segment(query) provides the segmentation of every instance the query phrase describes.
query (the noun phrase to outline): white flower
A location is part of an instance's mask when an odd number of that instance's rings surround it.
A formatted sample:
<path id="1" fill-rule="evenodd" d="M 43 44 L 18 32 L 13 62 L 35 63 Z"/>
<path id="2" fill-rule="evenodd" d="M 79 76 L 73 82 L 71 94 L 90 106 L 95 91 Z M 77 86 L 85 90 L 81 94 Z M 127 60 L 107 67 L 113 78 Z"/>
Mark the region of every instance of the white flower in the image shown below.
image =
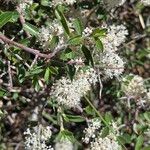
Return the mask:
<path id="1" fill-rule="evenodd" d="M 39 36 L 38 36 L 40 41 L 43 43 L 48 41 L 52 38 L 52 34 L 50 28 L 47 28 L 43 26 L 42 27 L 39 31 Z"/>
<path id="2" fill-rule="evenodd" d="M 145 92 L 146 94 L 146 89 L 144 85 L 144 81 L 143 78 L 137 75 L 131 75 L 122 79 L 124 83 L 122 86 L 122 89 L 125 94 L 129 97 L 138 97 L 144 94 Z"/>
<path id="3" fill-rule="evenodd" d="M 102 65 L 104 70 L 104 74 L 108 77 L 112 78 L 113 76 L 118 77 L 123 73 L 124 69 L 124 63 L 123 61 L 117 54 L 113 53 L 105 53 L 100 57 L 101 59 Z"/>
<path id="4" fill-rule="evenodd" d="M 108 31 L 106 35 L 106 37 L 102 38 L 102 42 L 104 47 L 104 51 L 113 52 L 117 51 L 119 45 L 120 46 L 124 41 L 125 43 L 126 36 L 128 35 L 128 31 L 127 31 L 125 26 L 123 25 L 116 25 L 118 26 L 114 25 L 112 25 L 108 27 Z"/>
<path id="5" fill-rule="evenodd" d="M 51 97 L 56 98 L 56 101 L 59 103 L 57 104 L 64 105 L 70 108 L 74 107 L 78 107 L 80 104 L 80 95 L 78 91 L 79 90 L 75 88 L 77 87 L 73 85 L 76 83 L 70 81 L 70 79 L 64 77 L 54 83 L 53 88 L 52 86 Z"/>
<path id="6" fill-rule="evenodd" d="M 91 89 L 91 84 L 95 84 L 97 80 L 97 75 L 94 69 L 90 69 L 85 72 L 81 71 L 74 77 L 76 78 L 72 80 L 74 81 L 70 81 L 70 79 L 64 77 L 54 83 L 53 88 L 52 86 L 51 97 L 54 98 L 55 98 L 58 103 L 58 104 L 67 106 L 69 108 L 80 108 L 80 101 L 81 97 L 83 97 L 85 93 Z"/>
<path id="7" fill-rule="evenodd" d="M 144 79 L 141 77 L 137 75 L 130 74 L 129 76 L 123 78 L 122 81 L 123 81 L 122 86 L 122 90 L 126 96 L 125 98 L 127 98 L 129 106 L 130 106 L 130 100 L 132 99 L 136 100 L 137 105 L 142 106 L 146 105 L 144 104 L 149 105 L 150 103 L 150 94 L 149 89 L 147 90 L 144 84 Z"/>
<path id="8" fill-rule="evenodd" d="M 26 11 L 25 13 L 26 8 L 30 7 L 31 4 L 32 6 L 33 0 L 21 0 L 19 3 L 18 8 L 19 6 L 19 10 L 22 15 L 25 15 Z"/>
<path id="9" fill-rule="evenodd" d="M 68 140 L 62 140 L 64 141 L 60 141 L 55 144 L 55 150 L 73 150 L 74 148 L 72 142 Z"/>
<path id="10" fill-rule="evenodd" d="M 35 131 L 31 131 L 29 128 L 24 132 L 25 138 L 25 143 L 24 141 L 25 146 L 25 149 L 28 150 L 38 150 L 36 149 L 43 150 L 52 150 L 54 149 L 50 147 L 52 146 L 47 146 L 46 144 L 49 139 L 50 139 L 52 134 L 51 130 L 49 126 L 45 127 L 44 127 L 40 125 L 39 127 L 35 127 L 34 130 Z"/>
<path id="11" fill-rule="evenodd" d="M 92 32 L 92 28 L 86 27 L 83 32 L 82 35 L 83 33 L 83 37 L 89 37 L 90 36 Z"/>
<path id="12" fill-rule="evenodd" d="M 88 128 L 85 128 L 83 132 L 85 133 L 85 137 L 81 139 L 84 141 L 82 142 L 88 143 L 89 143 L 89 142 L 91 138 L 95 138 L 96 137 L 96 133 L 95 133 L 97 129 L 99 129 L 101 126 L 101 121 L 98 119 L 92 119 L 88 121 Z"/>
<path id="13" fill-rule="evenodd" d="M 102 138 L 100 137 L 96 138 L 94 142 L 91 142 L 90 149 L 91 150 L 120 150 L 121 148 L 121 147 L 118 143 L 117 141 L 112 138 L 111 138 L 108 136 L 104 137 L 106 138 Z"/>
<path id="14" fill-rule="evenodd" d="M 69 5 L 74 5 L 72 4 L 76 3 L 76 0 L 63 0 L 64 2 L 65 3 Z"/>
<path id="15" fill-rule="evenodd" d="M 150 0 L 141 0 L 141 4 L 142 3 L 146 6 L 150 5 Z"/>
<path id="16" fill-rule="evenodd" d="M 58 20 L 54 20 L 50 26 L 51 30 L 51 32 L 55 35 L 59 36 L 63 34 L 64 32 L 62 25 L 60 24 Z"/>

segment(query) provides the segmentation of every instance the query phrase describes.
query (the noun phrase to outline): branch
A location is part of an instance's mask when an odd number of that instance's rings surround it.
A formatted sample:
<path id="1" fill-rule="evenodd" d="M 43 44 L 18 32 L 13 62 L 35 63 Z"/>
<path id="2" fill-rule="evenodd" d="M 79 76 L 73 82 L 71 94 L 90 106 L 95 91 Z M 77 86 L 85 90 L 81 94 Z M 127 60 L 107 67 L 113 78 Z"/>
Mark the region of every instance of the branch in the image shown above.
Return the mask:
<path id="1" fill-rule="evenodd" d="M 56 47 L 52 53 L 46 54 L 42 53 L 38 50 L 31 48 L 25 46 L 21 44 L 11 40 L 4 35 L 0 33 L 0 40 L 1 40 L 5 43 L 15 46 L 25 51 L 35 55 L 36 56 L 48 59 L 50 59 L 56 55 L 59 51 L 66 48 L 68 46 L 66 45 L 62 45 L 58 47 Z"/>

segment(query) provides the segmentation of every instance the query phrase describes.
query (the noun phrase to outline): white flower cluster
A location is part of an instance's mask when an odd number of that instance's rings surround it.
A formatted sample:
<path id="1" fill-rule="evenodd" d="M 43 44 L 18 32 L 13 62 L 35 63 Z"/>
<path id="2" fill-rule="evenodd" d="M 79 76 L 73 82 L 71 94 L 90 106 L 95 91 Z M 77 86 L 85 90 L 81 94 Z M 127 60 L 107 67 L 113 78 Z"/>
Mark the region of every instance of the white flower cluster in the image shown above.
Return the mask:
<path id="1" fill-rule="evenodd" d="M 52 146 L 47 146 L 46 144 L 49 139 L 50 139 L 52 134 L 51 129 L 49 126 L 45 127 L 44 127 L 40 125 L 39 127 L 35 127 L 33 133 L 29 128 L 24 132 L 25 138 L 25 143 L 24 141 L 25 147 L 25 149 L 28 150 L 52 150 L 54 149 L 50 147 Z"/>
<path id="2" fill-rule="evenodd" d="M 19 5 L 18 4 L 21 14 L 24 15 L 25 15 L 25 12 L 26 8 L 30 7 L 31 4 L 32 6 L 33 0 L 20 0 Z"/>
<path id="3" fill-rule="evenodd" d="M 117 78 L 123 73 L 124 69 L 124 61 L 120 58 L 116 52 L 117 51 L 119 46 L 124 42 L 128 33 L 126 29 L 123 25 L 119 25 L 115 26 L 116 25 L 110 25 L 112 26 L 108 27 L 108 31 L 106 35 L 106 37 L 102 38 L 102 41 L 104 49 L 104 53 L 101 54 L 99 58 L 100 58 L 100 62 L 101 62 L 104 69 L 104 74 L 107 76 L 105 77 L 113 78 L 113 76 L 117 77 Z"/>
<path id="4" fill-rule="evenodd" d="M 52 39 L 52 34 L 50 28 L 47 28 L 43 26 L 42 27 L 41 29 L 40 27 L 39 34 L 38 38 L 40 42 L 44 44 L 44 43 L 50 41 L 48 40 Z"/>
<path id="5" fill-rule="evenodd" d="M 124 93 L 129 97 L 134 97 L 132 96 L 137 97 L 138 97 L 146 92 L 146 90 L 144 86 L 144 82 L 143 78 L 137 75 L 133 76 L 135 75 L 131 75 L 132 79 L 130 80 L 127 79 L 129 78 L 123 78 L 123 80 L 124 84 L 122 88 Z"/>
<path id="6" fill-rule="evenodd" d="M 86 137 L 82 138 L 83 142 L 85 143 L 89 143 L 90 139 L 93 138 L 93 140 L 96 136 L 96 130 L 100 129 L 101 125 L 101 121 L 98 119 L 90 119 L 92 120 L 88 120 L 88 128 L 85 128 L 83 132 L 84 132 L 85 136 Z"/>
<path id="7" fill-rule="evenodd" d="M 95 71 L 91 68 L 85 72 L 81 71 L 78 72 L 75 78 L 72 82 L 70 79 L 64 77 L 57 81 L 56 82 L 52 87 L 51 96 L 53 98 L 55 98 L 59 105 L 64 105 L 68 107 L 69 108 L 80 108 L 80 101 L 81 97 L 83 97 L 85 93 L 91 89 L 91 84 L 95 84 L 97 81 L 97 75 Z"/>
<path id="8" fill-rule="evenodd" d="M 150 98 L 150 93 L 146 88 L 144 84 L 144 82 L 143 78 L 137 75 L 132 75 L 132 74 L 128 76 L 123 78 L 122 80 L 123 82 L 122 87 L 122 91 L 124 92 L 128 99 L 132 99 L 130 98 L 136 99 L 138 104 L 141 105 L 142 103 L 142 105 L 147 102 L 149 102 Z"/>
<path id="9" fill-rule="evenodd" d="M 102 138 L 103 133 L 103 129 L 104 128 L 100 129 L 102 127 L 101 124 L 100 120 L 96 118 L 95 118 L 89 121 L 89 123 L 88 128 L 85 128 L 84 132 L 86 137 L 82 138 L 84 143 L 88 144 L 90 142 L 90 146 L 89 146 L 88 150 L 121 150 L 121 146 L 118 144 L 117 140 L 117 136 L 121 135 L 120 134 L 119 129 L 116 123 L 114 122 L 110 123 L 111 128 L 112 126 L 113 132 L 114 133 L 110 132 L 107 136 L 103 137 Z M 91 140 L 91 143 L 90 141 Z"/>
<path id="10" fill-rule="evenodd" d="M 145 6 L 149 6 L 150 4 L 150 0 L 141 0 L 141 3 L 145 5 Z"/>
<path id="11" fill-rule="evenodd" d="M 120 6 L 124 4 L 126 0 L 112 0 L 114 1 L 110 0 L 103 0 L 103 2 L 106 6 L 107 9 L 112 9 L 116 7 Z"/>
<path id="12" fill-rule="evenodd" d="M 49 41 L 51 40 L 53 36 L 59 36 L 60 42 L 61 43 L 63 43 L 61 40 L 64 38 L 62 37 L 64 32 L 62 25 L 56 20 L 55 20 L 47 27 L 41 26 L 43 27 L 39 30 L 38 39 L 41 43 L 42 45 L 43 43 L 43 46 Z"/>
<path id="13" fill-rule="evenodd" d="M 57 5 L 64 4 L 68 5 L 72 5 L 77 2 L 75 1 L 77 0 L 52 0 L 52 5 L 56 6 Z"/>
<path id="14" fill-rule="evenodd" d="M 104 47 L 104 50 L 108 52 L 116 52 L 118 50 L 118 46 L 119 46 L 124 42 L 125 42 L 126 37 L 128 34 L 128 32 L 125 26 L 123 25 L 112 25 L 106 28 L 108 28 L 108 33 L 107 31 L 106 37 L 102 38 L 102 42 Z"/>
<path id="15" fill-rule="evenodd" d="M 71 141 L 67 140 L 62 140 L 64 141 L 60 141 L 55 144 L 55 150 L 73 150 L 74 148 L 74 147 Z"/>
<path id="16" fill-rule="evenodd" d="M 104 53 L 101 58 L 102 65 L 104 69 L 104 74 L 109 77 L 112 78 L 114 77 L 112 76 L 119 77 L 121 75 L 124 70 L 124 63 L 122 59 L 115 53 Z"/>
<path id="17" fill-rule="evenodd" d="M 91 142 L 90 149 L 91 150 L 121 150 L 121 147 L 118 143 L 114 138 L 111 137 L 113 136 L 109 137 L 109 135 L 104 138 L 102 138 L 100 137 L 96 138 L 94 142 Z"/>

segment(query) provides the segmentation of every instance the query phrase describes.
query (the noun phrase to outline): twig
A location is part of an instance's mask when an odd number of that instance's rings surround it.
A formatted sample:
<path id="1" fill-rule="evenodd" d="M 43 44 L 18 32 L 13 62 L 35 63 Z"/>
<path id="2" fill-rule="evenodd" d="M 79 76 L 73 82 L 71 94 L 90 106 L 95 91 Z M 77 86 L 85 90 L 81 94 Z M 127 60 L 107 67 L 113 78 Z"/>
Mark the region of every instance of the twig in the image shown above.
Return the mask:
<path id="1" fill-rule="evenodd" d="M 26 62 L 24 62 L 23 58 L 17 54 L 15 54 L 16 58 L 17 58 L 21 61 L 23 61 L 25 65 L 29 68 L 30 68 L 29 64 Z"/>
<path id="2" fill-rule="evenodd" d="M 13 87 L 12 74 L 10 65 L 10 61 L 8 61 L 8 69 L 9 81 L 9 88 L 12 89 Z"/>
<path id="3" fill-rule="evenodd" d="M 2 72 L 4 73 L 0 74 L 0 79 L 5 75 L 8 73 L 6 72 Z"/>
<path id="4" fill-rule="evenodd" d="M 131 44 L 143 38 L 147 37 L 147 35 L 145 34 L 141 35 L 140 35 L 133 37 L 133 39 L 127 43 L 123 44 L 124 45 L 120 47 L 119 50 L 125 47 L 126 47 Z"/>
<path id="5" fill-rule="evenodd" d="M 100 86 L 99 89 L 100 87 L 99 92 L 99 97 L 101 100 L 103 87 L 100 75 L 100 72 L 98 68 L 98 74 L 99 86 Z"/>
<path id="6" fill-rule="evenodd" d="M 90 11 L 87 17 L 86 18 L 85 26 L 87 26 L 88 22 L 90 19 L 93 13 L 95 13 L 99 6 L 98 4 L 97 6 L 96 6 L 92 9 Z"/>
<path id="7" fill-rule="evenodd" d="M 19 150 L 20 146 L 21 146 L 21 142 L 17 143 L 17 144 L 15 148 L 15 150 Z"/>
<path id="8" fill-rule="evenodd" d="M 36 55 L 30 67 L 29 66 L 30 69 L 36 64 L 38 57 L 37 55 Z"/>
<path id="9" fill-rule="evenodd" d="M 61 50 L 67 47 L 67 45 L 62 45 L 58 47 L 57 46 L 54 50 L 54 52 L 47 54 L 42 53 L 38 50 L 31 48 L 25 46 L 21 44 L 11 40 L 4 35 L 2 34 L 0 34 L 0 39 L 5 43 L 10 44 L 22 49 L 23 50 L 30 53 L 35 55 L 36 56 L 48 59 L 50 59 L 56 55 L 56 53 L 57 53 Z"/>
<path id="10" fill-rule="evenodd" d="M 142 27 L 144 30 L 146 28 L 143 17 L 140 13 L 138 16 Z"/>
<path id="11" fill-rule="evenodd" d="M 19 6 L 17 6 L 16 9 L 19 14 L 20 24 L 21 22 L 22 28 L 24 26 L 25 22 L 24 16 L 23 15 Z M 26 30 L 25 32 L 28 38 L 31 37 L 31 36 Z"/>

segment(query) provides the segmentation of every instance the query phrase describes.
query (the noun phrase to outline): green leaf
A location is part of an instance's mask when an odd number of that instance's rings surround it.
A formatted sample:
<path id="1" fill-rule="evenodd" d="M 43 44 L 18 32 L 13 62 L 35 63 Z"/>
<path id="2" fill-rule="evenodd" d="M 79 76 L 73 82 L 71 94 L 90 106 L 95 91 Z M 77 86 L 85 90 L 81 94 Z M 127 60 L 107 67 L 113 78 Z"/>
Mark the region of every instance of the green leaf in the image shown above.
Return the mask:
<path id="1" fill-rule="evenodd" d="M 10 18 L 10 22 L 17 22 L 19 17 L 19 13 L 16 11 L 12 12 L 13 14 L 11 20 Z"/>
<path id="2" fill-rule="evenodd" d="M 57 74 L 58 74 L 58 68 L 56 67 L 50 66 L 49 69 L 50 69 L 50 73 L 54 75 Z"/>
<path id="3" fill-rule="evenodd" d="M 55 125 L 59 124 L 58 123 L 54 115 L 44 112 L 42 114 L 43 117 L 47 119 L 47 120 Z"/>
<path id="4" fill-rule="evenodd" d="M 141 150 L 150 150 L 150 146 L 146 146 L 148 147 L 145 147 Z"/>
<path id="5" fill-rule="evenodd" d="M 57 8 L 56 7 L 55 14 L 57 18 L 61 23 L 64 29 L 64 30 L 68 36 L 70 35 L 70 31 L 68 26 L 67 21 L 63 13 Z"/>
<path id="6" fill-rule="evenodd" d="M 97 28 L 92 32 L 92 36 L 95 37 L 104 37 L 106 34 L 107 29 L 101 29 Z"/>
<path id="7" fill-rule="evenodd" d="M 22 63 L 20 66 L 19 64 L 17 71 L 18 79 L 20 83 L 23 83 L 25 79 L 26 71 Z"/>
<path id="8" fill-rule="evenodd" d="M 75 139 L 72 132 L 71 132 L 67 130 L 62 130 L 62 132 L 61 130 L 56 138 L 56 141 L 63 141 L 67 139 L 68 140 L 72 142 L 76 141 L 75 140 Z"/>
<path id="9" fill-rule="evenodd" d="M 102 138 L 106 137 L 109 133 L 109 129 L 110 128 L 106 127 L 102 130 L 101 136 Z"/>
<path id="10" fill-rule="evenodd" d="M 82 33 L 84 29 L 83 30 L 83 25 L 80 19 L 78 18 L 74 20 L 73 23 L 74 27 L 76 31 L 79 35 L 82 35 Z"/>
<path id="11" fill-rule="evenodd" d="M 70 122 L 84 122 L 86 120 L 84 118 L 80 116 L 68 115 L 64 114 L 63 116 L 65 121 Z"/>
<path id="12" fill-rule="evenodd" d="M 44 80 L 48 83 L 50 75 L 50 69 L 51 68 L 47 67 L 44 75 Z"/>
<path id="13" fill-rule="evenodd" d="M 26 77 L 29 76 L 37 75 L 41 73 L 42 72 L 43 72 L 42 66 L 38 66 L 34 68 L 31 69 L 33 70 L 29 70 L 27 73 L 26 71 Z"/>
<path id="14" fill-rule="evenodd" d="M 37 77 L 34 77 L 32 83 L 33 81 L 33 85 L 34 87 L 36 92 L 37 92 L 41 89 L 41 85 L 40 87 Z"/>
<path id="15" fill-rule="evenodd" d="M 148 121 L 150 121 L 150 112 L 145 112 L 144 114 L 144 118 Z"/>
<path id="16" fill-rule="evenodd" d="M 46 6 L 50 6 L 50 4 L 49 0 L 41 0 L 41 5 Z"/>
<path id="17" fill-rule="evenodd" d="M 103 44 L 99 38 L 95 38 L 96 49 L 101 51 L 102 53 L 103 51 L 104 47 L 103 49 Z"/>
<path id="18" fill-rule="evenodd" d="M 113 118 L 111 114 L 112 113 L 107 112 L 104 117 L 106 122 L 108 123 L 112 122 Z"/>
<path id="19" fill-rule="evenodd" d="M 120 136 L 119 135 L 119 139 L 121 139 L 121 142 L 124 144 L 130 144 L 131 142 L 131 136 L 130 135 L 125 133 L 126 134 L 124 134 Z"/>
<path id="20" fill-rule="evenodd" d="M 70 45 L 78 45 L 82 44 L 82 40 L 83 40 L 82 36 L 76 36 L 72 38 L 68 41 L 69 46 Z"/>
<path id="21" fill-rule="evenodd" d="M 5 90 L 1 88 L 0 91 L 0 97 L 2 97 L 6 94 L 6 90 Z"/>
<path id="22" fill-rule="evenodd" d="M 86 46 L 82 45 L 81 49 L 84 54 L 88 64 L 89 65 L 91 61 L 91 65 L 94 66 L 94 63 L 92 55 L 90 51 Z"/>
<path id="23" fill-rule="evenodd" d="M 120 142 L 120 143 L 125 144 L 130 144 L 131 142 L 131 138 L 129 134 L 124 134 L 120 136 L 118 136 L 118 138 Z"/>
<path id="24" fill-rule="evenodd" d="M 54 49 L 55 46 L 56 48 L 57 43 L 58 45 L 59 40 L 58 36 L 53 36 L 49 44 L 50 49 Z"/>
<path id="25" fill-rule="evenodd" d="M 0 14 L 0 28 L 4 26 L 4 25 L 10 21 L 11 21 L 11 20 L 13 16 L 14 14 L 15 16 L 14 12 L 6 11 L 8 12 L 2 12 L 4 13 Z"/>
<path id="26" fill-rule="evenodd" d="M 73 51 L 69 48 L 68 47 L 65 51 L 65 52 L 62 53 L 60 57 L 62 60 L 66 61 L 66 60 L 75 58 L 75 54 L 74 51 Z"/>
<path id="27" fill-rule="evenodd" d="M 95 112 L 92 107 L 88 106 L 85 108 L 84 107 L 85 112 L 89 115 L 95 116 Z"/>
<path id="28" fill-rule="evenodd" d="M 135 147 L 135 150 L 141 150 L 144 139 L 142 135 L 141 135 L 139 136 L 138 136 Z"/>
<path id="29" fill-rule="evenodd" d="M 71 65 L 67 65 L 67 72 L 71 80 L 73 80 L 74 74 L 75 76 L 76 68 L 75 67 Z"/>
<path id="30" fill-rule="evenodd" d="M 32 35 L 37 36 L 39 32 L 38 28 L 35 26 L 31 24 L 26 22 L 23 26 L 23 29 L 28 32 Z"/>

